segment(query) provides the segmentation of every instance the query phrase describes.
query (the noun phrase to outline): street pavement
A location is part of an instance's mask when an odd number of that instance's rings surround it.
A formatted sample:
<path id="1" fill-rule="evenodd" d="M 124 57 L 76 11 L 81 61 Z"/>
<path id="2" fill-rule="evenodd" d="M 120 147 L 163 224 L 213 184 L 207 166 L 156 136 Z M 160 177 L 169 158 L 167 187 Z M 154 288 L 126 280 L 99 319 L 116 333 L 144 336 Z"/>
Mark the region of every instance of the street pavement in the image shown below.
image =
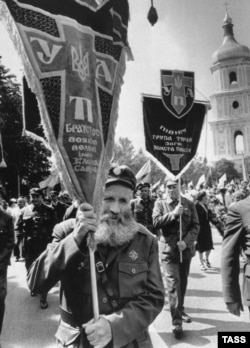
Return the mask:
<path id="1" fill-rule="evenodd" d="M 217 348 L 217 331 L 231 332 L 229 331 L 250 332 L 250 321 L 247 307 L 240 317 L 236 317 L 227 312 L 222 298 L 221 287 L 220 262 L 221 244 L 221 238 L 217 231 L 213 230 L 214 247 L 210 259 L 213 268 L 206 271 L 201 271 L 199 267 L 199 258 L 197 254 L 193 259 L 191 266 L 188 288 L 185 301 L 185 311 L 192 316 L 192 323 L 183 323 L 184 335 L 183 340 L 177 340 L 173 337 L 166 290 L 166 299 L 164 308 L 153 324 L 150 327 L 150 332 L 154 348 L 166 348 L 173 347 L 184 348 L 194 347 Z M 2 348 L 50 348 L 55 347 L 55 340 L 54 336 L 56 331 L 59 318 L 58 304 L 59 300 L 59 288 L 57 284 L 49 293 L 48 298 L 49 308 L 45 310 L 40 309 L 39 304 L 39 296 L 31 297 L 26 282 L 26 272 L 23 262 L 16 262 L 12 258 L 8 273 L 8 293 L 6 301 L 6 311 L 3 328 L 2 339 Z"/>

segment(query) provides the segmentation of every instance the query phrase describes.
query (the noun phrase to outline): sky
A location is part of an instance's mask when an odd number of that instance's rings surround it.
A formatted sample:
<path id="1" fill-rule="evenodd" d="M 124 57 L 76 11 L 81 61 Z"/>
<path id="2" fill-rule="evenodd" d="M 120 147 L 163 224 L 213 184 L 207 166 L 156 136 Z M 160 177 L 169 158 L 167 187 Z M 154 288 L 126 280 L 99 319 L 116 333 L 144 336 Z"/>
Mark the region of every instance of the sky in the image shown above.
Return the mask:
<path id="1" fill-rule="evenodd" d="M 145 94 L 161 96 L 160 69 L 173 69 L 191 71 L 195 72 L 196 100 L 208 100 L 213 93 L 213 87 L 211 71 L 213 53 L 221 46 L 223 39 L 223 22 L 226 12 L 226 6 L 234 25 L 234 33 L 236 40 L 250 48 L 250 0 L 197 0 L 154 0 L 154 5 L 158 13 L 158 22 L 153 26 L 147 21 L 147 16 L 152 0 L 129 0 L 130 10 L 130 19 L 128 33 L 128 40 L 134 57 L 133 61 L 127 62 L 127 66 L 119 102 L 119 114 L 116 132 L 116 140 L 120 137 L 128 137 L 132 142 L 135 148 L 145 150 L 145 142 L 143 126 L 142 103 L 142 95 Z M 22 68 L 21 62 L 5 29 L 4 25 L 0 20 L 1 43 L 0 54 L 2 58 L 2 63 L 18 76 L 21 76 Z M 212 136 L 209 125 L 209 115 L 212 110 L 207 115 L 208 126 L 204 125 L 198 149 L 198 153 L 211 159 L 212 153 Z"/>

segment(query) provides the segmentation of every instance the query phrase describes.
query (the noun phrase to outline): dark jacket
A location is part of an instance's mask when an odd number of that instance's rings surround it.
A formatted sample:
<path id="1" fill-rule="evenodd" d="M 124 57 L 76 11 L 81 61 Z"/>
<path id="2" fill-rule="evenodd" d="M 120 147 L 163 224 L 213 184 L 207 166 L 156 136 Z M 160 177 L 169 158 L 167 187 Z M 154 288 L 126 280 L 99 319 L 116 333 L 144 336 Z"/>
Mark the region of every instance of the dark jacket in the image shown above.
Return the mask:
<path id="1" fill-rule="evenodd" d="M 97 272 L 97 280 L 99 307 L 100 314 L 104 314 L 111 325 L 113 337 L 113 347 L 152 347 L 147 329 L 161 310 L 164 304 L 164 291 L 158 258 L 158 246 L 157 239 L 142 226 L 138 225 L 139 229 L 132 241 L 120 247 L 108 249 L 101 245 L 97 247 L 96 259 L 101 259 L 106 266 L 106 273 L 116 295 L 116 301 L 119 305 L 118 309 L 113 308 L 107 297 L 106 291 Z M 68 313 L 77 326 L 66 325 L 62 319 L 56 335 L 60 342 L 65 345 L 70 342 L 77 342 L 85 333 L 78 328 L 93 317 L 91 298 L 90 274 L 89 257 L 85 250 L 80 250 L 75 241 L 72 234 L 75 224 L 75 219 L 70 219 L 56 225 L 53 234 L 54 238 L 53 242 L 47 249 L 32 265 L 28 274 L 28 284 L 33 292 L 45 292 L 55 285 L 57 281 L 61 280 L 60 297 L 60 306 L 64 313 Z M 82 343 L 79 347 L 90 347 L 84 338 L 84 346 Z"/>
<path id="2" fill-rule="evenodd" d="M 153 214 L 153 223 L 155 227 L 161 229 L 166 245 L 164 252 L 166 257 L 171 259 L 178 260 L 180 256 L 179 250 L 177 244 L 180 238 L 180 226 L 179 215 L 177 218 L 173 213 L 174 207 L 170 198 L 166 198 L 168 199 L 157 200 L 154 207 Z M 194 255 L 195 252 L 194 243 L 197 239 L 200 227 L 198 218 L 194 203 L 182 196 L 181 199 L 181 203 L 184 207 L 184 211 L 182 215 L 182 240 L 186 242 L 187 248 L 183 252 L 183 258 L 189 258 Z"/>
<path id="3" fill-rule="evenodd" d="M 228 210 L 228 214 L 226 224 L 222 246 L 221 264 L 221 268 L 224 302 L 236 302 L 241 303 L 241 293 L 239 281 L 240 268 L 239 259 L 241 248 L 243 249 L 248 259 L 248 263 L 244 267 L 245 279 L 243 289 L 244 304 L 250 307 L 250 195 L 245 199 L 231 204 Z"/>
<path id="4" fill-rule="evenodd" d="M 51 202 L 51 205 L 53 209 L 54 209 L 56 214 L 56 218 L 58 223 L 62 221 L 64 217 L 67 207 L 65 204 L 59 201 L 55 202 L 57 203 Z"/>
<path id="5" fill-rule="evenodd" d="M 51 207 L 42 203 L 38 208 L 32 204 L 22 208 L 21 213 L 17 222 L 16 229 L 19 233 L 23 234 L 25 238 L 25 243 L 31 239 L 38 238 L 47 242 L 51 241 L 53 229 L 56 223 L 57 223 L 56 216 L 54 209 Z"/>
<path id="6" fill-rule="evenodd" d="M 5 212 L 1 207 L 0 209 L 0 269 L 2 270 L 6 268 L 9 264 L 11 255 L 14 245 L 14 224 L 12 216 L 11 216 Z"/>
<path id="7" fill-rule="evenodd" d="M 142 200 L 140 197 L 136 197 L 138 198 L 132 200 L 131 203 L 131 209 L 135 218 L 136 221 L 144 226 L 151 232 L 156 235 L 158 231 L 154 228 L 153 224 L 152 215 L 155 202 L 155 200 L 149 197 L 147 201 Z"/>
<path id="8" fill-rule="evenodd" d="M 213 245 L 212 232 L 210 224 L 211 216 L 212 214 L 209 209 L 205 206 L 205 208 L 198 200 L 195 204 L 199 220 L 200 226 L 200 228 L 197 240 L 196 248 L 200 253 L 211 250 L 213 249 Z"/>

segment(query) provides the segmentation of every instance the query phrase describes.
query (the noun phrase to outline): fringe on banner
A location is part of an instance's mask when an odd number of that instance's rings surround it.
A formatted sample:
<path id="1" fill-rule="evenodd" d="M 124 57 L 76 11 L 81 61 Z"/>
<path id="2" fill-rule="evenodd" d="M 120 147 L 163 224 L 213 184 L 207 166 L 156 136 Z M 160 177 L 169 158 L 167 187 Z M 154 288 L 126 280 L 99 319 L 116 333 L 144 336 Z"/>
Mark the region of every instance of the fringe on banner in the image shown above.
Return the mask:
<path id="1" fill-rule="evenodd" d="M 110 117 L 110 122 L 107 139 L 106 147 L 101 160 L 101 164 L 102 170 L 98 173 L 100 177 L 97 177 L 95 190 L 94 195 L 94 205 L 96 213 L 97 211 L 97 216 L 99 216 L 98 212 L 100 212 L 101 202 L 100 197 L 104 187 L 113 154 L 114 147 L 114 143 L 115 131 L 117 123 L 118 116 L 119 102 L 119 98 L 122 86 L 124 81 L 123 78 L 125 71 L 126 67 L 127 51 L 126 46 L 122 51 L 118 65 L 117 73 L 114 88 L 113 96 L 113 100 Z"/>
<path id="2" fill-rule="evenodd" d="M 33 71 L 32 67 L 27 56 L 25 49 L 20 38 L 18 30 L 16 25 L 10 14 L 8 9 L 5 3 L 2 0 L 0 3 L 0 13 L 6 25 L 7 31 L 8 31 L 21 60 L 22 66 L 23 64 L 25 74 L 27 77 L 27 82 L 33 93 L 37 95 L 43 95 L 43 91 L 39 82 Z M 46 137 L 48 141 L 55 156 L 58 169 L 58 171 L 62 173 L 63 180 L 66 188 L 69 194 L 73 198 L 80 198 L 85 202 L 85 197 L 78 197 L 77 192 L 81 192 L 80 188 L 77 189 L 74 187 L 70 177 L 67 171 L 65 171 L 65 164 L 59 149 L 56 143 L 52 134 L 48 132 L 48 129 L 53 129 L 47 116 L 47 111 L 45 103 L 38 98 L 37 97 L 39 107 L 41 114 L 41 121 L 44 131 Z"/>
<path id="3" fill-rule="evenodd" d="M 123 77 L 125 72 L 126 62 L 125 64 L 126 58 L 133 59 L 131 51 L 128 46 L 124 46 L 119 63 L 114 87 L 113 100 L 110 117 L 110 122 L 106 146 L 104 151 L 100 160 L 101 165 L 98 174 L 94 194 L 94 200 L 93 204 L 96 212 L 99 213 L 101 204 L 100 199 L 101 195 L 99 194 L 102 192 L 110 165 L 110 161 L 112 157 L 114 145 L 114 138 L 118 115 L 118 102 L 123 82 Z M 84 196 L 79 197 L 79 193 L 81 193 L 81 187 L 76 183 L 79 187 L 75 187 L 69 175 L 68 171 L 65 170 L 66 164 L 62 156 L 57 144 L 54 140 L 54 135 L 47 131 L 53 129 L 53 128 L 47 115 L 47 109 L 44 100 L 40 100 L 43 98 L 37 98 L 41 116 L 41 121 L 45 135 L 50 145 L 56 160 L 57 167 L 62 176 L 66 189 L 72 198 L 79 198 L 83 201 L 86 201 Z M 17 27 L 9 12 L 8 8 L 4 2 L 0 2 L 0 12 L 6 24 L 7 29 L 10 35 L 22 62 L 29 87 L 38 96 L 43 94 L 42 88 L 38 79 L 34 73 L 19 35 Z"/>

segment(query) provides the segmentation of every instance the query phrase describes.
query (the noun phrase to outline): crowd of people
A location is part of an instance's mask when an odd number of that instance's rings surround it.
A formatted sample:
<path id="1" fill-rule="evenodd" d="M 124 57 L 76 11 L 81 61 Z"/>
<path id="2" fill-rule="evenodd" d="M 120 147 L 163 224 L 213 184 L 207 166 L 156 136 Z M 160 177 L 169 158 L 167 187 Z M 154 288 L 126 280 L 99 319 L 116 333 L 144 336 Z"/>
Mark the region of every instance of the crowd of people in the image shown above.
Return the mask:
<path id="1" fill-rule="evenodd" d="M 209 257 L 213 247 L 212 225 L 216 228 L 222 238 L 222 265 L 223 294 L 228 310 L 238 316 L 245 303 L 250 309 L 250 191 L 249 184 L 243 180 L 240 184 L 229 184 L 222 187 L 200 187 L 195 190 L 192 184 L 186 185 L 180 180 L 166 179 L 162 188 L 152 193 L 150 183 L 144 182 L 137 183 L 134 173 L 126 166 L 111 165 L 105 187 L 101 216 L 97 217 L 91 206 L 78 200 L 72 200 L 67 193 L 52 190 L 47 195 L 39 188 L 34 187 L 29 190 L 29 197 L 11 198 L 7 203 L 4 190 L 0 191 L 0 335 L 5 309 L 5 299 L 7 291 L 7 269 L 12 254 L 17 262 L 24 261 L 31 296 L 40 295 L 40 309 L 48 308 L 47 294 L 51 288 L 60 280 L 60 307 L 61 319 L 56 335 L 57 347 L 65 347 L 72 341 L 72 347 L 88 347 L 92 345 L 100 347 L 132 347 L 151 346 L 148 327 L 163 309 L 165 292 L 162 277 L 165 276 L 174 337 L 178 339 L 183 337 L 183 322 L 192 323 L 192 318 L 185 312 L 184 303 L 192 257 L 198 252 L 202 273 L 212 266 Z M 91 271 L 89 260 L 89 234 L 95 235 L 95 257 L 97 277 L 99 317 L 93 318 L 92 302 Z M 244 262 L 245 277 L 242 293 L 238 282 L 238 277 L 240 270 L 240 261 Z M 161 244 L 160 254 L 158 248 Z"/>

